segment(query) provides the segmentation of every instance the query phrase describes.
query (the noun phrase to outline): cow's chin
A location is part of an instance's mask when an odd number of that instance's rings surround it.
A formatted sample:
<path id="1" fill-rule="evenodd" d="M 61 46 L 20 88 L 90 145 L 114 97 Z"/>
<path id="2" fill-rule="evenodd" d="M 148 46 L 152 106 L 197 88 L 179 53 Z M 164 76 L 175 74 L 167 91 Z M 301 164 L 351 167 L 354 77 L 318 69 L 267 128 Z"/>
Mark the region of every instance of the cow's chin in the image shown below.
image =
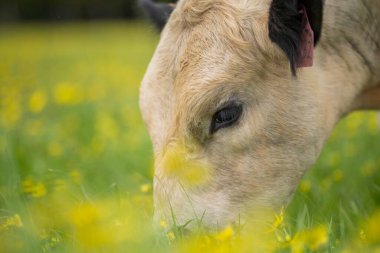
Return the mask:
<path id="1" fill-rule="evenodd" d="M 165 229 L 170 229 L 174 226 L 181 227 L 186 224 L 186 229 L 193 231 L 201 226 L 204 229 L 214 230 L 236 222 L 235 218 L 239 216 L 239 211 L 233 210 L 225 197 L 227 197 L 221 193 L 213 193 L 191 194 L 191 192 L 184 192 L 183 189 L 172 189 L 168 195 L 159 194 L 160 191 L 155 192 L 155 200 L 154 223 L 157 225 L 165 224 Z"/>
<path id="2" fill-rule="evenodd" d="M 280 200 L 273 202 L 267 201 L 258 201 L 252 200 L 248 203 L 245 203 L 240 205 L 229 200 L 227 196 L 224 192 L 212 192 L 199 194 L 199 193 L 193 195 L 187 191 L 186 193 L 181 189 L 176 189 L 172 188 L 168 195 L 163 195 L 160 190 L 155 191 L 155 199 L 154 224 L 166 230 L 173 229 L 174 226 L 180 227 L 187 231 L 196 232 L 202 226 L 202 230 L 211 231 L 218 231 L 228 226 L 245 226 L 252 225 L 252 226 L 273 224 L 273 220 L 285 205 L 291 196 L 286 200 Z"/>
<path id="3" fill-rule="evenodd" d="M 218 232 L 230 226 L 241 229 L 245 227 L 255 227 L 259 226 L 266 229 L 262 231 L 268 231 L 273 223 L 276 217 L 281 212 L 281 208 L 277 209 L 266 207 L 261 207 L 254 210 L 241 212 L 222 213 L 216 210 L 218 212 L 209 212 L 199 213 L 195 216 L 192 212 L 189 213 L 172 209 L 173 213 L 167 213 L 168 210 L 155 210 L 154 217 L 154 223 L 157 228 L 162 229 L 167 232 L 174 229 L 180 229 L 187 232 L 196 233 L 201 229 L 202 232 Z M 167 216 L 172 216 L 168 220 Z M 172 214 L 175 218 L 175 223 L 174 220 Z"/>

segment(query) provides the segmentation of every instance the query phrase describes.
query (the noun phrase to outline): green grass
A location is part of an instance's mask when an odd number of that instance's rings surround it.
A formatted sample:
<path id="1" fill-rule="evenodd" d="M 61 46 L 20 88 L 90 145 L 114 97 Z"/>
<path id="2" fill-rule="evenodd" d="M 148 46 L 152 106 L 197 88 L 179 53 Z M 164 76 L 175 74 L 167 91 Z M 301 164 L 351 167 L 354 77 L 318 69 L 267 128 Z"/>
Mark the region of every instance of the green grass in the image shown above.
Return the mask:
<path id="1" fill-rule="evenodd" d="M 159 38 L 148 25 L 138 22 L 83 23 L 0 25 L 0 32 L 0 242 L 1 252 L 195 252 L 208 236 L 202 236 L 201 242 L 174 234 L 165 235 L 150 229 L 152 211 L 152 154 L 150 140 L 141 119 L 138 107 L 138 86 Z M 380 221 L 375 214 L 380 210 L 380 132 L 379 123 L 375 112 L 354 114 L 343 120 L 336 128 L 316 165 L 307 173 L 287 211 L 285 221 L 278 228 L 277 235 L 294 238 L 297 233 L 323 225 L 327 227 L 329 241 L 316 250 L 322 252 L 338 252 L 345 250 L 375 251 L 380 249 L 380 229 L 373 229 L 373 224 Z M 219 242 L 218 248 L 205 248 L 212 252 L 234 252 L 233 247 Z M 298 252 L 290 246 L 291 242 L 283 242 L 277 251 Z M 230 240 L 227 229 L 224 235 L 211 235 L 211 241 L 226 237 Z M 253 252 L 253 244 L 248 252 Z"/>

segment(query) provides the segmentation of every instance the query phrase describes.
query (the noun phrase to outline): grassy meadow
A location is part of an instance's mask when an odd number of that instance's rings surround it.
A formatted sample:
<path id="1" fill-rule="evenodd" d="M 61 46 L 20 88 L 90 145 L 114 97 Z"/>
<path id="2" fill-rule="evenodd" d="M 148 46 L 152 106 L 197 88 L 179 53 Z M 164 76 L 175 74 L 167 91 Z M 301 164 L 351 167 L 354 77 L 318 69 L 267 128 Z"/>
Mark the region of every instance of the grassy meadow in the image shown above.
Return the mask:
<path id="1" fill-rule="evenodd" d="M 230 225 L 219 232 L 207 233 L 201 230 L 190 237 L 182 235 L 180 230 L 168 231 L 166 221 L 162 221 L 160 230 L 151 227 L 153 162 L 150 140 L 139 113 L 138 102 L 139 84 L 159 38 L 148 24 L 137 22 L 95 22 L 91 23 L 69 23 L 0 25 L 0 253 L 81 252 L 330 252 L 380 252 L 380 120 L 375 112 L 355 113 L 343 120 L 336 128 L 316 165 L 304 177 L 292 202 L 286 210 L 274 215 L 270 230 L 262 231 L 264 235 L 242 233 Z"/>

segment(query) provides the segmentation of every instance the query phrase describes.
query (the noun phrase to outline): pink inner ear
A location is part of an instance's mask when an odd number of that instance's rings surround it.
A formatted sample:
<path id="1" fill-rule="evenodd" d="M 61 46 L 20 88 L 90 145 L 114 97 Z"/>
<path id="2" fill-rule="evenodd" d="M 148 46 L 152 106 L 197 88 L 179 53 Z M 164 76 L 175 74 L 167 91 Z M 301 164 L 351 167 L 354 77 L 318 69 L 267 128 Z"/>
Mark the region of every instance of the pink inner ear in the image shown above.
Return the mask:
<path id="1" fill-rule="evenodd" d="M 302 32 L 301 37 L 301 41 L 300 46 L 298 51 L 298 55 L 296 63 L 297 68 L 308 67 L 309 67 L 313 66 L 313 62 L 314 42 L 314 32 L 311 27 L 305 7 L 303 6 L 301 10 L 301 12 L 303 15 L 303 19 L 302 23 L 306 25 L 305 26 Z"/>

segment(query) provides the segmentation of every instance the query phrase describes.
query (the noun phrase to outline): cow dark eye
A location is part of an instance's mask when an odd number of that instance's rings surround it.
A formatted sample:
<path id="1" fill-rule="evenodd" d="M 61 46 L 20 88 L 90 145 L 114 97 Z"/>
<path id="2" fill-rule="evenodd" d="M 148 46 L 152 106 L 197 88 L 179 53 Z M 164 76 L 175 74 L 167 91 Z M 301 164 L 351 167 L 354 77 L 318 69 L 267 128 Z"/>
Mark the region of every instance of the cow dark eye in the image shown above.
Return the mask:
<path id="1" fill-rule="evenodd" d="M 234 104 L 233 105 L 229 105 L 218 111 L 213 115 L 210 132 L 213 133 L 222 128 L 225 128 L 230 126 L 234 124 L 240 117 L 242 113 L 242 105 L 238 105 Z"/>

